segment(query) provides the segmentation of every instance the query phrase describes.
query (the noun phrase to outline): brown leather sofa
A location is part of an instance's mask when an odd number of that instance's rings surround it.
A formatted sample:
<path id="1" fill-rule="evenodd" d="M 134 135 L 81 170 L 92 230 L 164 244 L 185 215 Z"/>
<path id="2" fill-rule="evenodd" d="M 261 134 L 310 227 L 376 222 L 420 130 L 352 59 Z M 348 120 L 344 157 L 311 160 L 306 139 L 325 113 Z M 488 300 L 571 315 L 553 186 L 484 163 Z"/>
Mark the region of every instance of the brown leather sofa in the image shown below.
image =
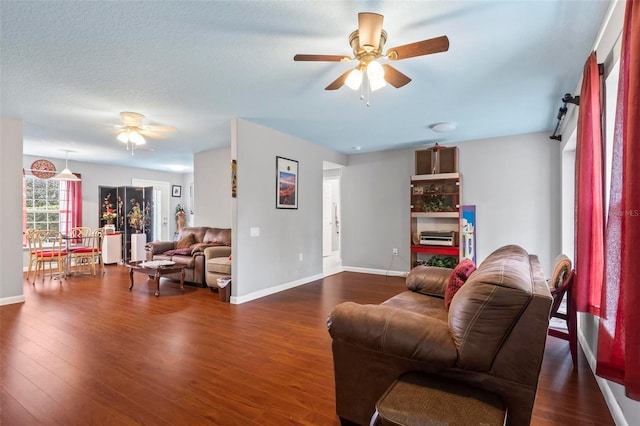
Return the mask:
<path id="1" fill-rule="evenodd" d="M 537 257 L 512 244 L 496 250 L 474 271 L 453 297 L 448 312 L 442 296 L 452 270 L 425 266 L 414 268 L 407 278 L 408 289 L 378 305 L 364 305 L 348 302 L 336 306 L 328 320 L 333 352 L 337 412 L 343 423 L 369 424 L 377 401 L 394 381 L 405 372 L 419 371 L 433 378 L 443 378 L 457 382 L 462 386 L 474 386 L 498 394 L 504 401 L 508 410 L 507 425 L 526 425 L 530 422 L 544 350 L 552 300 L 544 274 Z"/>
<path id="2" fill-rule="evenodd" d="M 231 229 L 227 228 L 197 227 L 184 227 L 180 232 L 176 241 L 160 242 L 159 241 L 147 243 L 145 247 L 147 260 L 169 260 L 181 264 L 186 264 L 185 273 L 185 281 L 206 287 L 205 270 L 205 250 L 210 247 L 216 247 L 215 252 L 217 256 L 224 256 L 228 257 L 231 253 Z M 178 280 L 180 279 L 180 273 L 166 275 L 167 277 Z"/>

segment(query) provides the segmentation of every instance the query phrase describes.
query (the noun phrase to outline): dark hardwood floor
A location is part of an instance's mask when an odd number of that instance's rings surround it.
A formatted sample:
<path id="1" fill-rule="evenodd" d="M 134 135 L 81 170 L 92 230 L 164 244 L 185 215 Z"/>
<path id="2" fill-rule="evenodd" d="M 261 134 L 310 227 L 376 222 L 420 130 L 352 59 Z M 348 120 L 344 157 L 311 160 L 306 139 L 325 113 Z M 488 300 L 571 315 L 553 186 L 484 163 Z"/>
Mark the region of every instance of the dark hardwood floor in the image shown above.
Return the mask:
<path id="1" fill-rule="evenodd" d="M 378 303 L 405 289 L 403 278 L 344 273 L 241 305 L 221 304 L 216 293 L 186 285 L 182 294 L 177 283 L 162 278 L 160 298 L 153 297 L 154 285 L 143 275 L 135 274 L 136 286 L 128 292 L 129 278 L 126 267 L 109 265 L 103 277 L 72 277 L 62 281 L 45 279 L 34 284 L 24 283 L 25 303 L 0 307 L 0 425 L 58 424 L 63 425 L 189 424 L 252 425 L 338 425 L 334 403 L 331 343 L 325 320 L 335 304 L 349 300 L 365 303 Z M 614 425 L 603 398 L 582 354 L 578 368 L 573 370 L 567 342 L 548 337 L 532 425 Z"/>

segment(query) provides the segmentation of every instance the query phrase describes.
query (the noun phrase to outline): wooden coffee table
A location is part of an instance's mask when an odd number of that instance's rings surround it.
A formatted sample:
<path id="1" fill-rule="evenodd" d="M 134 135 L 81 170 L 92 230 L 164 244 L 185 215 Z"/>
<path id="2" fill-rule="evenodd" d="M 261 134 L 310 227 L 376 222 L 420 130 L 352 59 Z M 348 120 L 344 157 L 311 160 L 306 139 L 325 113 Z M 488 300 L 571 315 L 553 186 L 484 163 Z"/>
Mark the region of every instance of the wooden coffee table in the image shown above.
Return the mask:
<path id="1" fill-rule="evenodd" d="M 180 283 L 180 287 L 182 291 L 184 290 L 185 264 L 162 265 L 152 261 L 130 261 L 125 264 L 130 270 L 129 274 L 131 283 L 129 287 L 129 291 L 133 288 L 134 282 L 133 276 L 134 272 L 145 274 L 154 279 L 156 286 L 155 296 L 158 297 L 160 293 L 159 290 L 159 281 L 161 276 L 179 272 L 181 273 Z"/>

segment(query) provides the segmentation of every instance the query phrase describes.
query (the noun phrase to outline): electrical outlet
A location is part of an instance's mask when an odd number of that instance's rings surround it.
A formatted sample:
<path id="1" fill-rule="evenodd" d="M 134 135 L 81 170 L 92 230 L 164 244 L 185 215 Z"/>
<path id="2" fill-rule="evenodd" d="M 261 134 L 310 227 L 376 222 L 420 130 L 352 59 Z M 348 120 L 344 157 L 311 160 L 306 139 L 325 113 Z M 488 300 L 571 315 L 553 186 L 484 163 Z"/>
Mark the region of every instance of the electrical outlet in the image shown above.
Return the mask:
<path id="1" fill-rule="evenodd" d="M 398 249 L 397 248 L 393 248 L 393 255 L 396 256 L 399 254 L 398 251 Z"/>
<path id="2" fill-rule="evenodd" d="M 303 261 L 303 253 L 299 253 L 299 261 Z"/>

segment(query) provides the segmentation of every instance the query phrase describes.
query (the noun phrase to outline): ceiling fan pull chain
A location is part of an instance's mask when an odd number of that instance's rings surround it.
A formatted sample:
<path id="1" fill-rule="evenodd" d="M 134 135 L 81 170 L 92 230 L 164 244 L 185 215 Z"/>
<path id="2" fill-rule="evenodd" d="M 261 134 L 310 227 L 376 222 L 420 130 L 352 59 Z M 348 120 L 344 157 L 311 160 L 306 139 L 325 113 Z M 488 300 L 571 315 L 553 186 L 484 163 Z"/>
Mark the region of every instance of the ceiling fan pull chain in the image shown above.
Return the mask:
<path id="1" fill-rule="evenodd" d="M 366 94 L 366 107 L 370 107 L 371 86 L 370 84 L 369 77 L 366 72 L 364 73 L 362 85 L 363 86 L 363 90 Z"/>

